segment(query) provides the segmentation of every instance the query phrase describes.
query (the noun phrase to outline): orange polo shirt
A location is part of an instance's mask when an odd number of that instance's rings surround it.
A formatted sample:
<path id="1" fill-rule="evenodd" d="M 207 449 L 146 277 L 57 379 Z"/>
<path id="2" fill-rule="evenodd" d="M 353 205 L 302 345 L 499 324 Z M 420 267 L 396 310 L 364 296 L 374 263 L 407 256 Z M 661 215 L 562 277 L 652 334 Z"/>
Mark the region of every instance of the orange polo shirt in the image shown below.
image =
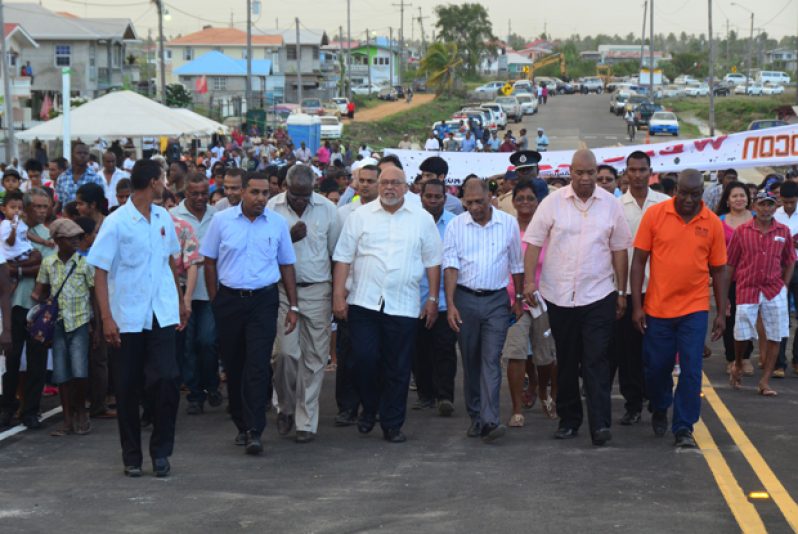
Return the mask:
<path id="1" fill-rule="evenodd" d="M 644 309 L 647 314 L 657 318 L 674 318 L 709 309 L 709 267 L 723 266 L 727 263 L 726 246 L 722 224 L 718 217 L 703 204 L 699 213 L 689 223 L 685 223 L 675 209 L 674 199 L 650 207 L 644 214 L 635 238 L 634 247 L 650 253 L 650 276 L 648 288 L 645 296 Z"/>

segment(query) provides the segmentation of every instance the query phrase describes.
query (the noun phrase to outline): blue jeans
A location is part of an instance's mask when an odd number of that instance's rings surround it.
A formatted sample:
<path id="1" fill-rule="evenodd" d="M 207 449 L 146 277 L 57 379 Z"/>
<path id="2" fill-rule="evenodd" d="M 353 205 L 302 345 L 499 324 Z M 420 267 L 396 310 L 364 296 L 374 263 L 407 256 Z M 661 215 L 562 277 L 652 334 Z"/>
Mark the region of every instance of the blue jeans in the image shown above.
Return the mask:
<path id="1" fill-rule="evenodd" d="M 70 332 L 65 331 L 63 322 L 59 320 L 55 325 L 52 349 L 53 351 L 53 372 L 52 379 L 55 384 L 59 385 L 75 379 L 84 379 L 88 377 L 89 341 L 89 327 L 87 323 Z"/>
<path id="2" fill-rule="evenodd" d="M 189 402 L 204 403 L 208 392 L 216 392 L 219 387 L 218 360 L 216 330 L 213 312 L 209 302 L 205 301 L 193 300 L 192 305 L 192 312 L 185 333 L 185 354 L 181 371 L 183 380 L 189 391 L 187 398 Z"/>
<path id="3" fill-rule="evenodd" d="M 692 432 L 694 423 L 698 421 L 700 415 L 703 350 L 708 324 L 708 312 L 702 311 L 675 318 L 664 319 L 646 316 L 647 327 L 643 342 L 643 353 L 645 370 L 646 390 L 649 400 L 650 411 L 666 412 L 673 403 L 672 432 L 686 429 Z M 678 352 L 681 372 L 674 396 L 672 372 Z"/>

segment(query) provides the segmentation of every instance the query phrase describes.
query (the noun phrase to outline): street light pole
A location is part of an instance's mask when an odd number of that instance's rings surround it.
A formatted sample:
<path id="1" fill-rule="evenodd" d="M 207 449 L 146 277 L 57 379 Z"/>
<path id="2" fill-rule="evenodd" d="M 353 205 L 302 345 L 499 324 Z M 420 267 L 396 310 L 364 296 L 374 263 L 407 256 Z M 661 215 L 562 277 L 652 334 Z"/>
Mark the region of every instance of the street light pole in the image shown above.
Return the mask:
<path id="1" fill-rule="evenodd" d="M 649 55 L 649 91 L 650 97 L 653 102 L 654 96 L 654 21 L 654 0 L 650 0 L 650 7 L 649 38 L 650 42 Z"/>
<path id="2" fill-rule="evenodd" d="M 749 43 L 747 57 L 746 73 L 745 94 L 747 95 L 749 86 L 750 74 L 752 67 L 753 34 L 754 28 L 754 12 L 750 9 L 736 2 L 732 2 L 731 5 L 738 7 L 750 13 L 750 26 Z"/>
<path id="3" fill-rule="evenodd" d="M 643 68 L 644 56 L 644 50 L 646 27 L 647 11 L 648 1 L 644 2 L 644 7 L 643 22 L 641 36 L 640 59 L 640 71 L 642 72 Z"/>
<path id="4" fill-rule="evenodd" d="M 5 112 L 4 122 L 6 127 L 5 150 L 5 161 L 10 164 L 12 160 L 16 155 L 16 145 L 14 132 L 13 113 L 13 108 L 10 78 L 11 77 L 6 46 L 6 41 L 3 35 L 0 44 L 0 52 L 2 55 L 2 70 Z M 0 0 L 0 28 L 4 28 L 4 8 L 2 0 Z M 70 95 L 66 94 L 64 98 L 68 99 Z"/>
<path id="5" fill-rule="evenodd" d="M 152 0 L 156 5 L 158 14 L 159 50 L 159 60 L 160 64 L 159 68 L 160 78 L 160 85 L 161 103 L 166 105 L 167 101 L 166 94 L 165 67 L 165 45 L 163 29 L 163 0 Z"/>
<path id="6" fill-rule="evenodd" d="M 251 0 L 247 0 L 246 4 L 247 14 L 247 41 L 246 45 L 247 49 L 247 60 L 246 65 L 247 69 L 246 82 L 246 107 L 248 112 L 252 104 L 252 30 L 251 21 L 252 7 Z"/>
<path id="7" fill-rule="evenodd" d="M 709 46 L 709 74 L 708 78 L 709 92 L 709 121 L 710 137 L 714 137 L 715 133 L 715 115 L 714 82 L 714 70 L 715 66 L 713 29 L 712 18 L 712 0 L 708 0 L 708 24 Z"/>

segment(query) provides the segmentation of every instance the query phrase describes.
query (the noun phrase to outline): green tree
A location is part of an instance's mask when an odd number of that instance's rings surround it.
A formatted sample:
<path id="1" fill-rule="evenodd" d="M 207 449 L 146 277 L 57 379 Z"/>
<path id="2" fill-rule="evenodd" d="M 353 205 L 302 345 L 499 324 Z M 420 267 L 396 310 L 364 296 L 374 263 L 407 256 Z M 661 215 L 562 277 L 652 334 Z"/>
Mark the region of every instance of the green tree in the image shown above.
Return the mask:
<path id="1" fill-rule="evenodd" d="M 507 44 L 514 50 L 522 50 L 525 48 L 527 41 L 525 38 L 515 33 L 509 35 Z"/>
<path id="2" fill-rule="evenodd" d="M 460 55 L 456 44 L 451 42 L 435 42 L 429 46 L 427 52 L 420 62 L 418 72 L 427 76 L 427 84 L 434 89 L 437 95 L 445 94 L 450 95 L 454 92 L 458 85 L 458 79 L 463 68 L 464 60 Z"/>
<path id="3" fill-rule="evenodd" d="M 438 39 L 443 42 L 455 44 L 454 48 L 460 56 L 468 74 L 472 76 L 476 74 L 481 57 L 485 53 L 493 53 L 495 49 L 490 43 L 497 38 L 492 34 L 492 25 L 487 10 L 479 3 L 465 3 L 460 5 L 437 5 L 435 11 L 437 17 L 436 28 Z"/>
<path id="4" fill-rule="evenodd" d="M 168 107 L 188 107 L 192 101 L 192 97 L 182 84 L 170 84 L 166 86 L 166 102 Z"/>

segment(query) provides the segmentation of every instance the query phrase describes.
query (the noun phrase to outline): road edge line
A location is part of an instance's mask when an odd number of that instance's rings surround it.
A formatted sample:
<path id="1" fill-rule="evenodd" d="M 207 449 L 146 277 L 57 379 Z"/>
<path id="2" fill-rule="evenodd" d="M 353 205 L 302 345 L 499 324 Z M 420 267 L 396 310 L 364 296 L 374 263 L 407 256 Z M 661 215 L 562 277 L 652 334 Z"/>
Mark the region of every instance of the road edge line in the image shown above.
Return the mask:
<path id="1" fill-rule="evenodd" d="M 17 425 L 0 433 L 0 442 L 6 439 L 22 432 L 28 428 L 23 424 L 21 423 Z M 62 412 L 62 406 L 58 406 L 42 414 L 40 421 L 43 421 L 57 414 Z"/>
<path id="2" fill-rule="evenodd" d="M 715 390 L 706 374 L 702 372 L 703 377 L 702 388 L 705 398 L 761 482 L 773 501 L 778 507 L 787 522 L 794 532 L 798 532 L 798 506 L 753 444 L 732 415 Z"/>

